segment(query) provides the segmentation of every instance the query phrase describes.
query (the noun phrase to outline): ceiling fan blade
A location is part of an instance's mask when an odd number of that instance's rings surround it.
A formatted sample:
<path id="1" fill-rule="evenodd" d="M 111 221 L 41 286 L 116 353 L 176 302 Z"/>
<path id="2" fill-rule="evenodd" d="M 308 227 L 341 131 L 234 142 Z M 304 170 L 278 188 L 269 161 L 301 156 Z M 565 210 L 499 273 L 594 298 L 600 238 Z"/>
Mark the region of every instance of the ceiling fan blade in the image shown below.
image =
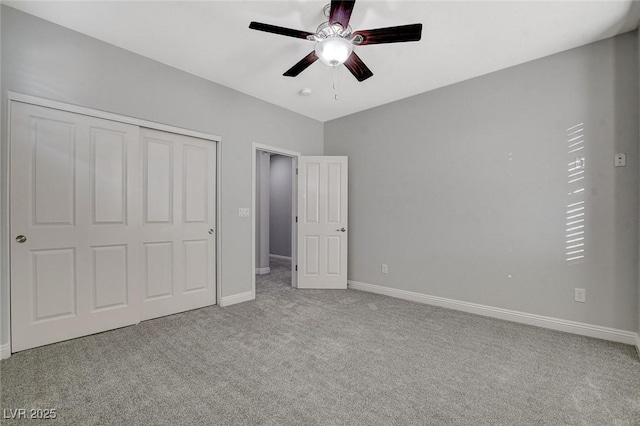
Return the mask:
<path id="1" fill-rule="evenodd" d="M 356 0 L 347 1 L 331 0 L 329 22 L 331 24 L 337 23 L 341 24 L 344 29 L 346 29 L 349 23 L 350 17 Z"/>
<path id="2" fill-rule="evenodd" d="M 344 64 L 346 68 L 350 71 L 359 82 L 361 82 L 374 75 L 371 71 L 364 63 L 354 51 L 350 56 Z"/>
<path id="3" fill-rule="evenodd" d="M 315 53 L 315 50 L 310 53 L 283 74 L 285 76 L 291 77 L 295 77 L 316 61 L 318 58 Z"/>
<path id="4" fill-rule="evenodd" d="M 309 36 L 313 35 L 314 33 L 282 27 L 256 22 L 251 22 L 249 26 L 250 29 L 272 33 L 291 37 L 305 39 Z"/>
<path id="5" fill-rule="evenodd" d="M 352 34 L 362 36 L 363 41 L 356 44 L 360 45 L 375 44 L 419 41 L 421 38 L 422 24 L 411 24 L 407 25 L 358 31 L 357 31 Z"/>

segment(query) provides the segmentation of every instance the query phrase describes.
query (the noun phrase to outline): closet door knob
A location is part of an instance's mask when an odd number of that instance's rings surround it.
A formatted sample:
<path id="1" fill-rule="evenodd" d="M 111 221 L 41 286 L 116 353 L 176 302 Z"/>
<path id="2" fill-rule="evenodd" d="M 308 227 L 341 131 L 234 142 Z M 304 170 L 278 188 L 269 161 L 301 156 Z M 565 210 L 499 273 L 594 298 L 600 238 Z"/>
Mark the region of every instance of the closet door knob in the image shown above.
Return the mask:
<path id="1" fill-rule="evenodd" d="M 346 232 L 346 230 L 344 227 L 340 229 L 335 230 L 341 232 Z"/>
<path id="2" fill-rule="evenodd" d="M 21 243 L 23 243 L 27 241 L 27 240 L 26 236 L 22 235 L 18 235 L 16 238 L 16 242 Z"/>

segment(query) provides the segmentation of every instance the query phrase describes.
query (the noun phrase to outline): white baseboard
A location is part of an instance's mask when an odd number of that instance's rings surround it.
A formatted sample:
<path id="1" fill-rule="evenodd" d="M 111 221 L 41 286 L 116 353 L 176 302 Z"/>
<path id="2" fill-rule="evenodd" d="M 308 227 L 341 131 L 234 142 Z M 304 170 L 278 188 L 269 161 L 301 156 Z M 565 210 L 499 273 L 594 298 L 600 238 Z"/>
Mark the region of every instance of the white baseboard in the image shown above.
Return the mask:
<path id="1" fill-rule="evenodd" d="M 640 334 L 636 333 L 635 340 L 635 346 L 637 354 L 640 358 Z"/>
<path id="2" fill-rule="evenodd" d="M 263 268 L 256 268 L 255 273 L 256 275 L 269 274 L 270 272 L 270 267 L 265 267 Z"/>
<path id="3" fill-rule="evenodd" d="M 10 345 L 9 343 L 8 343 L 4 345 L 0 345 L 0 359 L 4 359 L 9 358 L 11 354 Z"/>
<path id="4" fill-rule="evenodd" d="M 292 258 L 290 256 L 286 256 L 274 254 L 269 254 L 270 258 L 278 259 L 282 260 L 291 261 Z"/>
<path id="5" fill-rule="evenodd" d="M 495 318 L 581 335 L 638 346 L 640 349 L 638 333 L 572 321 L 494 307 L 424 294 L 354 281 L 348 281 L 348 288 L 376 293 L 407 300 L 428 304 Z"/>
<path id="6" fill-rule="evenodd" d="M 238 294 L 225 297 L 221 297 L 219 301 L 219 306 L 225 307 L 240 303 L 253 300 L 255 299 L 255 294 L 252 290 L 247 292 Z"/>

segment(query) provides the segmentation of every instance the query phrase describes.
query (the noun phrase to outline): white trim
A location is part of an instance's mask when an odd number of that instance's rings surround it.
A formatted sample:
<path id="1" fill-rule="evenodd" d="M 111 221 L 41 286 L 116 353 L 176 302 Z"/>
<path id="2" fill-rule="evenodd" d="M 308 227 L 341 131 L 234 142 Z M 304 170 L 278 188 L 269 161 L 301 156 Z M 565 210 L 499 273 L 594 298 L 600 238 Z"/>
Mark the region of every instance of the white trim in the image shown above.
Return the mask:
<path id="1" fill-rule="evenodd" d="M 292 221 L 291 244 L 291 284 L 292 288 L 298 288 L 297 260 L 298 258 L 298 165 L 299 157 L 292 157 L 292 198 L 291 196 L 292 204 Z"/>
<path id="2" fill-rule="evenodd" d="M 635 344 L 636 352 L 639 358 L 640 356 L 640 334 L 638 333 L 636 333 L 635 338 Z"/>
<path id="3" fill-rule="evenodd" d="M 255 298 L 255 292 L 250 291 L 226 297 L 221 297 L 219 305 L 222 307 L 225 307 L 244 302 L 254 300 Z"/>
<path id="4" fill-rule="evenodd" d="M 221 172 L 222 164 L 222 143 L 218 142 L 216 145 L 217 152 L 216 153 L 216 225 L 215 233 L 216 253 L 216 305 L 221 300 L 222 294 L 222 240 L 221 236 L 222 232 L 222 209 L 221 184 L 222 170 Z"/>
<path id="5" fill-rule="evenodd" d="M 8 344 L 0 345 L 0 359 L 5 359 L 10 357 L 11 355 L 11 351 L 9 342 Z"/>
<path id="6" fill-rule="evenodd" d="M 638 333 L 561 319 L 483 305 L 434 296 L 403 290 L 348 280 L 348 287 L 352 289 L 366 291 L 412 301 L 466 312 L 540 327 L 555 330 L 617 342 L 633 345 L 638 343 Z"/>
<path id="7" fill-rule="evenodd" d="M 261 275 L 268 274 L 272 271 L 270 271 L 270 267 L 264 267 L 262 268 L 255 268 L 255 274 L 257 275 Z"/>
<path id="8" fill-rule="evenodd" d="M 216 135 L 206 133 L 154 122 L 99 110 L 65 103 L 18 93 L 9 91 L 8 96 L 9 101 L 16 101 L 46 107 L 108 120 L 169 132 L 217 142 L 221 142 L 221 137 Z"/>
<path id="9" fill-rule="evenodd" d="M 10 311 L 8 308 L 6 314 L 9 319 L 6 325 L 8 328 L 7 343 L 1 345 L 4 325 L 3 315 L 5 315 L 4 308 L 2 303 L 6 303 L 7 307 L 10 307 L 9 268 L 10 263 L 9 254 L 9 237 L 10 233 L 7 213 L 6 221 L 0 221 L 0 267 L 3 271 L 0 274 L 0 292 L 2 292 L 2 285 L 6 283 L 7 289 L 7 300 L 0 302 L 0 359 L 4 359 L 9 357 L 11 353 L 10 342 L 11 337 L 10 326 Z M 3 184 L 0 193 L 6 196 L 0 195 L 0 205 L 8 208 L 5 210 L 8 214 L 9 180 L 9 147 L 10 133 L 7 129 L 6 158 L 2 157 L 2 148 L 0 148 L 0 184 Z M 7 102 L 7 127 L 8 129 L 10 121 L 10 116 Z M 0 101 L 0 123 L 2 119 L 2 104 Z M 6 262 L 6 267 L 1 263 Z"/>
<path id="10" fill-rule="evenodd" d="M 284 149 L 278 147 L 266 145 L 258 143 L 253 143 L 254 151 L 262 151 L 274 154 L 277 154 L 290 157 L 297 157 L 301 156 L 301 153 Z"/>
<path id="11" fill-rule="evenodd" d="M 6 304 L 7 310 L 5 314 L 0 305 L 0 326 L 6 314 L 6 323 L 2 328 L 6 327 L 8 335 L 4 336 L 9 340 L 4 345 L 0 346 L 0 359 L 4 359 L 4 352 L 2 348 L 8 347 L 8 353 L 11 354 L 11 320 L 10 307 L 11 293 L 10 270 L 11 259 L 10 258 L 10 209 L 9 205 L 10 195 L 10 167 L 11 149 L 10 145 L 11 137 L 11 100 L 7 100 L 7 105 L 6 115 L 7 119 L 6 126 L 6 156 L 1 159 L 0 166 L 1 177 L 0 182 L 4 181 L 3 190 L 4 195 L 0 200 L 0 205 L 3 210 L 5 220 L 0 223 L 0 235 L 1 239 L 0 244 L 0 286 L 4 283 L 7 289 L 6 298 Z M 0 327 L 0 339 L 3 331 Z M 7 262 L 3 266 L 2 262 Z"/>
<path id="12" fill-rule="evenodd" d="M 292 259 L 292 257 L 290 256 L 285 256 L 273 254 L 269 254 L 270 258 L 272 258 L 282 260 L 291 261 Z"/>
<path id="13" fill-rule="evenodd" d="M 297 160 L 302 155 L 298 152 L 288 150 L 272 146 L 257 143 L 253 142 L 251 153 L 252 170 L 251 177 L 252 181 L 251 204 L 252 219 L 251 240 L 252 259 L 251 266 L 251 271 L 257 271 L 256 264 L 256 220 L 257 216 L 256 211 L 256 159 L 257 151 L 261 151 L 283 155 L 293 158 L 292 173 L 294 173 L 297 166 Z M 297 233 L 297 224 L 294 217 L 297 215 L 297 193 L 294 193 L 292 199 L 292 243 Z M 298 282 L 295 278 L 295 262 L 297 258 L 296 247 L 292 244 L 292 287 Z M 253 296 L 251 300 L 255 299 L 255 274 L 252 274 L 252 281 L 251 292 Z M 293 187 L 296 188 L 296 181 L 294 178 Z"/>

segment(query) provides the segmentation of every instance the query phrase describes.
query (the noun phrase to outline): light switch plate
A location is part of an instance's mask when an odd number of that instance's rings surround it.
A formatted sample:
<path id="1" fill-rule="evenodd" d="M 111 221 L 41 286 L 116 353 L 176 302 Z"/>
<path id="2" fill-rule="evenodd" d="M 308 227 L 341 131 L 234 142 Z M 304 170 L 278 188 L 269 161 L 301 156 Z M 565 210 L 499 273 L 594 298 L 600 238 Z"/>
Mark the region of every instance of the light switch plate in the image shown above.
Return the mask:
<path id="1" fill-rule="evenodd" d="M 239 208 L 238 213 L 238 217 L 243 218 L 249 218 L 250 216 L 249 211 L 250 213 L 250 209 L 248 208 Z"/>

